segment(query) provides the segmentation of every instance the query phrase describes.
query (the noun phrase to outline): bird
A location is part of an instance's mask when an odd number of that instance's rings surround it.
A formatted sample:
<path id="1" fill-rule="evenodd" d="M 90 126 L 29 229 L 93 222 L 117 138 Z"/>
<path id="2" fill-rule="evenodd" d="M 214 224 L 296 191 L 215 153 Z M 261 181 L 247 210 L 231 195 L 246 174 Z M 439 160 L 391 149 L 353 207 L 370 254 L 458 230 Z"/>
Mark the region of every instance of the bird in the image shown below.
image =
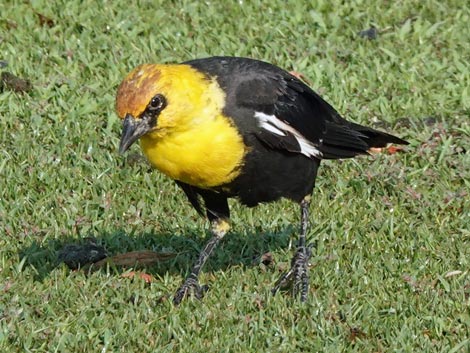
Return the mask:
<path id="1" fill-rule="evenodd" d="M 271 290 L 274 295 L 281 289 L 290 288 L 293 296 L 303 302 L 307 300 L 309 289 L 308 264 L 312 254 L 312 243 L 307 243 L 311 199 L 319 166 L 322 160 L 348 158 L 369 154 L 369 149 L 386 147 L 389 143 L 407 145 L 407 141 L 390 134 L 346 120 L 325 100 L 298 77 L 279 67 L 264 61 L 240 57 L 217 56 L 197 59 L 175 64 L 142 64 L 134 68 L 123 80 L 117 89 L 116 102 L 117 115 L 123 120 L 119 152 L 124 153 L 139 139 L 143 153 L 152 166 L 172 179 L 179 185 L 196 211 L 210 222 L 210 238 L 201 251 L 189 274 L 173 296 L 173 303 L 177 305 L 191 295 L 199 299 L 203 297 L 208 287 L 199 283 L 199 275 L 207 260 L 230 229 L 230 213 L 228 198 L 235 198 L 244 205 L 250 207 L 286 198 L 300 205 L 300 230 L 290 268 L 282 274 Z"/>

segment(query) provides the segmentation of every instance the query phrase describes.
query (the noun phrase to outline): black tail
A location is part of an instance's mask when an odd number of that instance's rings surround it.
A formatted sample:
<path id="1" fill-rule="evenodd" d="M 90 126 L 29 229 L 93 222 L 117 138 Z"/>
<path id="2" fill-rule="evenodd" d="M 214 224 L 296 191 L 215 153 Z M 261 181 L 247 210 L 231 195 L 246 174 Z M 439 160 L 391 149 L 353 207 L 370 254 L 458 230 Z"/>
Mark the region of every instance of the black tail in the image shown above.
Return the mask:
<path id="1" fill-rule="evenodd" d="M 354 129 L 362 134 L 367 137 L 367 143 L 369 148 L 374 147 L 385 147 L 388 143 L 407 145 L 410 143 L 400 138 L 390 134 L 380 131 L 367 127 L 357 124 L 352 123 L 351 125 Z"/>
<path id="2" fill-rule="evenodd" d="M 407 141 L 387 133 L 376 130 L 368 127 L 353 123 L 339 124 L 332 122 L 327 122 L 327 132 L 322 144 L 319 148 L 323 154 L 323 159 L 331 159 L 350 158 L 360 154 L 368 154 L 368 150 L 374 147 L 378 148 L 383 147 L 390 143 L 408 145 Z"/>

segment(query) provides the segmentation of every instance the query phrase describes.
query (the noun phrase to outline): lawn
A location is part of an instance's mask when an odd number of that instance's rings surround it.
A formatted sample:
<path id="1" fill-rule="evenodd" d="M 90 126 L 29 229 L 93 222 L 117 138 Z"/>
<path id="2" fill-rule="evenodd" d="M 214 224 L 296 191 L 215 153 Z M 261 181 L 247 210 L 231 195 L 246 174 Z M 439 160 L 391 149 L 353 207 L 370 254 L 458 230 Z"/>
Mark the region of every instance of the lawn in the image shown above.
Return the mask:
<path id="1" fill-rule="evenodd" d="M 0 252 L 0 352 L 469 352 L 470 342 L 470 10 L 465 0 L 387 1 L 279 1 L 31 1 L 9 0 L 0 2 Z M 310 270 L 311 286 L 308 301 L 303 305 L 285 293 L 271 296 L 270 289 L 290 260 L 299 218 L 298 206 L 286 200 L 249 210 L 231 201 L 233 229 L 203 271 L 201 281 L 211 286 L 203 300 L 189 299 L 176 308 L 171 302 L 171 294 L 177 289 L 207 238 L 207 222 L 198 216 L 174 182 L 149 167 L 136 144 L 125 157 L 117 153 L 121 124 L 114 111 L 115 88 L 130 69 L 142 62 L 177 62 L 213 55 L 245 56 L 264 60 L 303 74 L 313 87 L 348 119 L 394 133 L 410 142 L 404 151 L 388 151 L 351 160 L 323 162 L 312 203 L 309 238 L 316 243 Z M 152 266 L 134 269 L 111 265 L 96 271 L 72 270 L 58 261 L 58 252 L 66 245 L 82 243 L 91 236 L 112 255 L 143 249 L 177 255 Z M 138 276 L 128 277 L 134 272 L 150 275 L 150 284 Z M 260 261 L 266 253 L 272 254 L 272 262 Z"/>

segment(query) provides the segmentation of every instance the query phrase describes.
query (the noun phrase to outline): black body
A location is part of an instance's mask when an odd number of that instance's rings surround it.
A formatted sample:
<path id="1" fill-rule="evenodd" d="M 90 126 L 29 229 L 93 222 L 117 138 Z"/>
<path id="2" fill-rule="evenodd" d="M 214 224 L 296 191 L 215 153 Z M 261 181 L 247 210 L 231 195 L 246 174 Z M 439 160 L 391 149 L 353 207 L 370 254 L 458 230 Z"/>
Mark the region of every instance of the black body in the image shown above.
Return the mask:
<path id="1" fill-rule="evenodd" d="M 209 80 L 215 76 L 219 84 L 226 93 L 226 105 L 223 113 L 231 119 L 242 135 L 245 144 L 249 150 L 242 166 L 240 175 L 230 183 L 210 190 L 204 190 L 179 182 L 194 207 L 202 214 L 202 206 L 199 200 L 199 195 L 203 199 L 209 220 L 229 217 L 227 197 L 236 197 L 244 204 L 251 207 L 261 202 L 271 202 L 283 197 L 299 202 L 312 192 L 318 168 L 320 164 L 320 158 L 308 157 L 300 153 L 301 149 L 293 135 L 280 136 L 260 128 L 254 116 L 256 112 L 273 115 L 290 126 L 318 148 L 324 159 L 350 158 L 360 154 L 366 154 L 370 147 L 384 147 L 389 143 L 408 144 L 404 140 L 389 134 L 346 121 L 324 100 L 304 83 L 289 73 L 273 65 L 252 59 L 228 57 L 213 57 L 189 61 L 185 63 L 207 74 Z"/>

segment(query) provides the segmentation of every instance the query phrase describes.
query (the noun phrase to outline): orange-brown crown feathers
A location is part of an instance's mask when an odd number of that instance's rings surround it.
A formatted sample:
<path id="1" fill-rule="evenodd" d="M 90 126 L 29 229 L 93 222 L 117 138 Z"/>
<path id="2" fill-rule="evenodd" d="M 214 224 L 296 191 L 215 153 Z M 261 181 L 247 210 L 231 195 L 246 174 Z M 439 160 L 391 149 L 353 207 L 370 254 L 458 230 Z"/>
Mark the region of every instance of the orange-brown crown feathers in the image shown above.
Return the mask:
<path id="1" fill-rule="evenodd" d="M 157 129 L 163 132 L 169 129 L 189 129 L 201 118 L 210 119 L 221 114 L 225 103 L 225 94 L 218 84 L 215 78 L 208 76 L 204 73 L 186 64 L 143 64 L 131 71 L 118 88 L 116 103 L 117 113 L 122 120 L 128 114 L 138 120 L 154 96 L 158 94 L 165 96 L 167 105 L 158 117 Z"/>
<path id="2" fill-rule="evenodd" d="M 161 74 L 160 65 L 150 64 L 143 64 L 138 66 L 130 72 L 120 85 L 117 92 L 116 101 L 116 110 L 118 115 L 122 120 L 126 114 L 130 114 L 136 118 L 143 112 L 150 101 L 159 89 L 158 85 Z"/>

